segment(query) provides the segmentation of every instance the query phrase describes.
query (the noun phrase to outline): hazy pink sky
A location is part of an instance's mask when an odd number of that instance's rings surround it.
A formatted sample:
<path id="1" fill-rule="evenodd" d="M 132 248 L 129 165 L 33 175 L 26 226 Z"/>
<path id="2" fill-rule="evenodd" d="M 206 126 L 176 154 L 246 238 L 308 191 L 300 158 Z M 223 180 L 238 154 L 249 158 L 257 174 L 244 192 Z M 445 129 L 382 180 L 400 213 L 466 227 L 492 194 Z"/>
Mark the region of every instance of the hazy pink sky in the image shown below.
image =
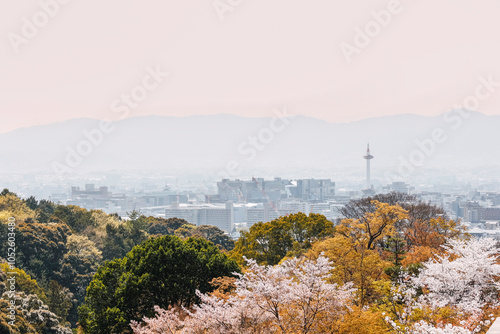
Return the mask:
<path id="1" fill-rule="evenodd" d="M 341 42 L 353 43 L 356 27 L 362 28 L 373 19 L 371 12 L 387 8 L 389 1 L 362 0 L 350 1 L 314 0 L 244 0 L 220 20 L 211 0 L 106 0 L 71 0 L 32 38 L 15 53 L 8 37 L 9 33 L 21 34 L 24 17 L 30 18 L 41 9 L 37 1 L 4 1 L 0 3 L 0 113 L 0 133 L 17 128 L 65 120 L 78 117 L 116 118 L 110 107 L 114 100 L 142 82 L 146 67 L 159 65 L 171 74 L 130 116 L 154 114 L 178 116 L 192 114 L 231 113 L 250 116 L 273 116 L 273 108 L 286 106 L 289 111 L 335 122 L 342 122 L 377 116 L 404 113 L 435 115 L 445 112 L 474 92 L 479 76 L 492 76 L 500 82 L 500 2 L 496 0 L 401 0 L 402 12 L 392 17 L 392 22 L 348 63 L 339 48 Z M 500 114 L 500 86 L 497 92 L 481 103 L 478 111 L 489 114 Z"/>

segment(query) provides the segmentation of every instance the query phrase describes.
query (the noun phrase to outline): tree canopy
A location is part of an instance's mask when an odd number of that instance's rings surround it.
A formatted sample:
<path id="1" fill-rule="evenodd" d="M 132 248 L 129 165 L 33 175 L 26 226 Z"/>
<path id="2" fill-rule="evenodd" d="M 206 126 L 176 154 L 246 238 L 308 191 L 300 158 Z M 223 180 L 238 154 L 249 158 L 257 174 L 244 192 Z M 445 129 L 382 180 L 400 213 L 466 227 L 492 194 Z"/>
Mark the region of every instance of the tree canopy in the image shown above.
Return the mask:
<path id="1" fill-rule="evenodd" d="M 282 217 L 266 223 L 260 222 L 251 226 L 249 232 L 242 232 L 240 237 L 235 244 L 235 248 L 232 252 L 232 256 L 241 260 L 242 256 L 254 259 L 261 264 L 275 265 L 288 255 L 293 256 L 304 252 L 311 247 L 312 243 L 328 236 L 333 236 L 334 232 L 333 223 L 327 220 L 325 216 L 316 214 L 305 215 L 303 212 Z"/>
<path id="2" fill-rule="evenodd" d="M 86 333 L 120 333 L 130 331 L 129 323 L 132 319 L 138 321 L 145 316 L 154 316 L 154 305 L 166 306 L 178 304 L 190 305 L 200 300 L 196 295 L 196 289 L 205 293 L 214 290 L 210 283 L 216 277 L 230 276 L 239 271 L 238 265 L 219 250 L 212 242 L 199 238 L 190 238 L 185 241 L 176 236 L 164 236 L 151 239 L 136 247 L 122 259 L 110 261 L 101 266 L 88 287 L 85 302 L 80 308 L 80 323 Z"/>
<path id="3" fill-rule="evenodd" d="M 184 220 L 175 218 L 167 219 L 143 216 L 139 212 L 131 213 L 128 220 L 123 220 L 116 214 L 108 214 L 99 210 L 88 210 L 75 206 L 60 205 L 46 200 L 38 200 L 33 197 L 23 199 L 6 189 L 0 195 L 0 263 L 8 250 L 9 217 L 15 217 L 15 226 L 11 228 L 15 232 L 16 244 L 16 267 L 30 275 L 31 279 L 40 289 L 34 292 L 59 319 L 62 325 L 68 320 L 74 328 L 78 321 L 78 308 L 84 301 L 87 287 L 100 266 L 107 260 L 121 259 L 135 247 L 150 238 L 165 234 L 177 235 L 183 238 L 195 236 L 211 240 L 222 250 L 230 250 L 233 246 L 233 241 L 220 229 L 210 226 L 197 227 Z"/>

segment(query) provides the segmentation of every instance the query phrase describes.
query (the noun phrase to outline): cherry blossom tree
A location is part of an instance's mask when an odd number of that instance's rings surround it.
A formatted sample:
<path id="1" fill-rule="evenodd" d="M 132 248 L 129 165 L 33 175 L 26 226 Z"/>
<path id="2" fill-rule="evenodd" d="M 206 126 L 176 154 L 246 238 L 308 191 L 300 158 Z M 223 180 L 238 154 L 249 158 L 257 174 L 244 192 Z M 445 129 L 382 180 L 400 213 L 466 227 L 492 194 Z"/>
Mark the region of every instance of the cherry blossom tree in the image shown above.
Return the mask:
<path id="1" fill-rule="evenodd" d="M 157 309 L 157 317 L 153 319 L 144 318 L 144 325 L 133 322 L 131 326 L 136 334 L 177 333 L 258 333 L 280 332 L 285 333 L 324 333 L 326 327 L 331 326 L 348 312 L 353 299 L 354 290 L 350 283 L 342 286 L 325 282 L 333 268 L 330 262 L 321 255 L 317 261 L 290 259 L 277 266 L 260 266 L 253 260 L 246 260 L 249 266 L 248 271 L 237 279 L 235 294 L 226 299 L 199 293 L 201 303 L 190 310 L 184 310 L 185 316 L 175 309 L 167 310 Z"/>
<path id="2" fill-rule="evenodd" d="M 453 306 L 467 313 L 473 313 L 480 309 L 487 304 L 498 305 L 498 295 L 500 283 L 495 281 L 500 274 L 500 266 L 497 262 L 499 250 L 496 246 L 496 240 L 489 238 L 475 238 L 470 240 L 449 239 L 444 247 L 447 251 L 445 255 L 438 256 L 437 260 L 431 260 L 425 263 L 422 272 L 413 281 L 415 285 L 425 288 L 430 292 L 422 296 L 422 301 L 433 307 Z"/>
<path id="3" fill-rule="evenodd" d="M 27 295 L 26 293 L 21 291 L 13 294 L 9 292 L 4 292 L 2 296 L 0 296 L 0 301 L 8 301 L 10 306 L 13 302 L 18 315 L 18 316 L 31 325 L 36 331 L 36 333 L 51 334 L 71 334 L 72 332 L 70 328 L 65 327 L 60 324 L 60 319 L 57 315 L 50 311 L 48 306 L 34 294 Z"/>
<path id="4" fill-rule="evenodd" d="M 439 256 L 434 260 L 425 261 L 423 270 L 415 277 L 406 276 L 401 283 L 392 286 L 388 299 L 391 311 L 392 317 L 387 316 L 385 319 L 396 333 L 415 334 L 431 333 L 442 334 L 468 334 L 480 332 L 484 327 L 489 326 L 494 319 L 491 315 L 485 316 L 484 311 L 486 306 L 495 308 L 499 306 L 498 300 L 500 267 L 497 263 L 499 251 L 496 246 L 496 240 L 487 238 L 469 240 L 449 239 L 444 247 L 446 251 L 445 255 Z M 459 324 L 454 324 L 432 321 L 433 317 L 444 307 L 454 311 Z M 426 320 L 418 320 L 417 313 L 421 315 L 425 314 Z M 417 299 L 417 292 L 419 288 L 424 292 Z"/>

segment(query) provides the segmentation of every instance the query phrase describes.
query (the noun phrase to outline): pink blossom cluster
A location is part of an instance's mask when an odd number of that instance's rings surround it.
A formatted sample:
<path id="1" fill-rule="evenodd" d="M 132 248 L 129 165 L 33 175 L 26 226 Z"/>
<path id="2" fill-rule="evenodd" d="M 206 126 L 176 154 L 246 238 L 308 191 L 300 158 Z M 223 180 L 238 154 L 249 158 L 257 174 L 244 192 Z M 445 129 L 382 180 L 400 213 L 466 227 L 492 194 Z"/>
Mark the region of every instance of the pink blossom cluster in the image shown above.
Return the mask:
<path id="1" fill-rule="evenodd" d="M 133 321 L 131 325 L 135 334 L 182 333 L 268 333 L 272 332 L 293 333 L 321 333 L 325 323 L 339 320 L 347 312 L 352 304 L 354 291 L 351 284 L 340 286 L 326 282 L 333 267 L 327 258 L 320 256 L 316 261 L 293 259 L 287 260 L 276 266 L 260 266 L 255 261 L 247 259 L 249 269 L 236 280 L 236 291 L 228 300 L 196 292 L 202 301 L 191 310 L 184 309 L 184 314 L 174 309 L 166 310 L 156 307 L 157 317 L 152 319 L 144 318 L 144 325 Z"/>

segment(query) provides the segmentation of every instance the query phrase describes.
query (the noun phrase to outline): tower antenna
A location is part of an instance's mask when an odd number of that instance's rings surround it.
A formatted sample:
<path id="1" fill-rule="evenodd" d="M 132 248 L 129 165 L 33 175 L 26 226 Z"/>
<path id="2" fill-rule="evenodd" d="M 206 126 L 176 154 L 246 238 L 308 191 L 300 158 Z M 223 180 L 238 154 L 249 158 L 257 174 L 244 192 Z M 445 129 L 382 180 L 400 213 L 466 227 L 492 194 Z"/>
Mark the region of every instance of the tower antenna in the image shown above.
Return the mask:
<path id="1" fill-rule="evenodd" d="M 367 148 L 366 155 L 362 157 L 366 160 L 366 190 L 371 190 L 372 186 L 371 188 L 370 169 L 370 160 L 374 158 L 374 156 L 370 154 L 370 150 L 369 143 L 367 143 Z"/>

